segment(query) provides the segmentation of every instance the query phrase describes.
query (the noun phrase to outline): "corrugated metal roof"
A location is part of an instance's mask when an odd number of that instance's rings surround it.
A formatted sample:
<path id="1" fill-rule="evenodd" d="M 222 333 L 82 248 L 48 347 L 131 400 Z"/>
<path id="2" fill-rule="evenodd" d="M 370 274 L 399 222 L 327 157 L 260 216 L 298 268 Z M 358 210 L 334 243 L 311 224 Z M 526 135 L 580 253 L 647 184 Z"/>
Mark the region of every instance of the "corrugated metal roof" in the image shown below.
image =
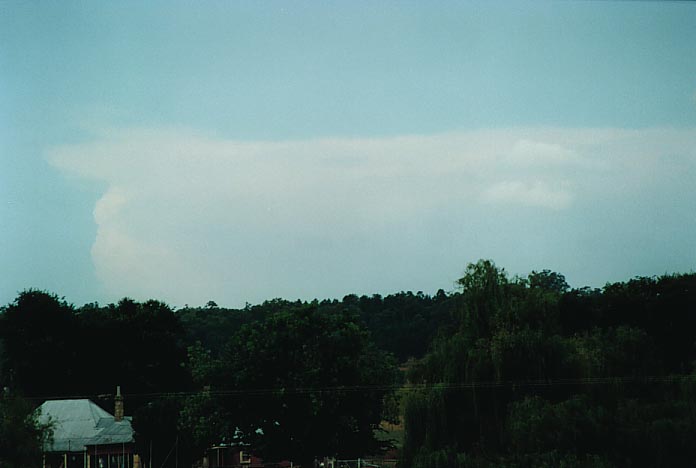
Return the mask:
<path id="1" fill-rule="evenodd" d="M 54 432 L 53 443 L 43 448 L 45 451 L 60 452 L 80 452 L 86 450 L 87 445 L 121 444 L 133 442 L 133 430 L 129 418 L 116 422 L 113 416 L 88 399 L 76 399 L 74 400 L 52 400 L 44 402 L 39 408 L 40 414 L 39 418 L 42 423 L 52 422 Z"/>

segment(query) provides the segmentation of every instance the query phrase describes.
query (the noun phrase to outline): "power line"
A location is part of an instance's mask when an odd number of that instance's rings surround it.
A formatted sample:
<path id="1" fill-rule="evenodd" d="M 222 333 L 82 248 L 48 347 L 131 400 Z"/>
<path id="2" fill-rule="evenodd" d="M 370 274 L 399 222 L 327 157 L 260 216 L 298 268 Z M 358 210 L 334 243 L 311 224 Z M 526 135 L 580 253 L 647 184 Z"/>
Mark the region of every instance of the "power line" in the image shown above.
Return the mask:
<path id="1" fill-rule="evenodd" d="M 677 383 L 691 380 L 696 382 L 696 375 L 690 374 L 680 374 L 665 376 L 655 376 L 593 377 L 558 379 L 517 380 L 499 380 L 464 382 L 444 382 L 396 384 L 353 385 L 335 386 L 280 387 L 260 388 L 218 389 L 190 391 L 153 392 L 139 393 L 129 393 L 125 397 L 129 399 L 164 398 L 183 398 L 197 396 L 214 396 L 218 397 L 237 396 L 302 395 L 317 393 L 345 393 L 394 391 L 401 390 L 407 391 L 414 390 L 481 389 L 506 388 L 553 387 L 579 385 L 645 384 L 668 383 Z M 114 399 L 114 394 L 83 395 L 61 395 L 24 397 L 28 400 L 85 399 L 91 398 L 102 399 Z"/>

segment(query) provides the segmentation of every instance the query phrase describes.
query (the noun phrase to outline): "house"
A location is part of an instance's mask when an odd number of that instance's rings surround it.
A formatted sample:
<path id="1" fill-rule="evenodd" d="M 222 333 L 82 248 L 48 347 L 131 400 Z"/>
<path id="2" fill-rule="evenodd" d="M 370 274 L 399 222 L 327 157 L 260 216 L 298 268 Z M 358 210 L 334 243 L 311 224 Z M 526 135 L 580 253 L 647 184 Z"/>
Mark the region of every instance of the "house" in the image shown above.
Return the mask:
<path id="1" fill-rule="evenodd" d="M 86 399 L 48 400 L 41 405 L 39 418 L 42 423 L 52 422 L 53 439 L 44 446 L 43 468 L 140 468 L 140 462 L 138 456 L 134 454 L 134 433 L 131 423 L 131 418 L 124 416 L 123 398 L 117 386 L 113 416 L 90 400 Z"/>
<path id="2" fill-rule="evenodd" d="M 285 461 L 274 463 L 269 463 L 252 453 L 248 445 L 237 443 L 223 444 L 216 445 L 208 449 L 205 456 L 197 466 L 201 468 L 292 468 L 293 464 L 289 461 Z"/>

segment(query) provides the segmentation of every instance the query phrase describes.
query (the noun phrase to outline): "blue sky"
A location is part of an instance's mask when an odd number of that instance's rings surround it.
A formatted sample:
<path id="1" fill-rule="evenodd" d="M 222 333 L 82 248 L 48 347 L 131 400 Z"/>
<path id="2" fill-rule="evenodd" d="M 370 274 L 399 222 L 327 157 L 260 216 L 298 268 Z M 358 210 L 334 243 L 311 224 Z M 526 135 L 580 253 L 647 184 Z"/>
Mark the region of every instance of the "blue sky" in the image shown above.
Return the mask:
<path id="1" fill-rule="evenodd" d="M 8 303 L 25 287 L 48 289 L 76 303 L 157 297 L 177 306 L 202 304 L 210 298 L 230 307 L 280 296 L 290 298 L 341 297 L 345 294 L 450 289 L 468 262 L 490 257 L 514 275 L 547 267 L 564 273 L 573 286 L 595 286 L 636 276 L 691 271 L 696 263 L 696 52 L 696 6 L 686 2 L 481 2 L 111 2 L 0 2 L 0 303 Z"/>

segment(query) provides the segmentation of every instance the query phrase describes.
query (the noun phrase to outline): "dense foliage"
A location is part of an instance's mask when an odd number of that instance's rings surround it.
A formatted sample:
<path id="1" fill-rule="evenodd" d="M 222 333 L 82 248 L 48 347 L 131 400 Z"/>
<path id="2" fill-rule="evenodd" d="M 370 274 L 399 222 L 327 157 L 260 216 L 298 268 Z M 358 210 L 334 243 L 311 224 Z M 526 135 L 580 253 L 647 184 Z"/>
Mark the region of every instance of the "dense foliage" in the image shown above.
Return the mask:
<path id="1" fill-rule="evenodd" d="M 452 323 L 451 309 L 456 306 L 456 301 L 440 289 L 433 297 L 423 293 L 401 292 L 384 297 L 378 294 L 367 296 L 347 295 L 341 301 L 335 300 L 314 301 L 312 305 L 322 313 L 333 314 L 348 311 L 357 316 L 364 323 L 377 347 L 394 355 L 400 363 L 412 358 L 420 358 L 425 354 L 430 343 L 440 328 Z M 259 305 L 248 305 L 243 309 L 229 309 L 218 307 L 212 300 L 204 307 L 186 307 L 176 312 L 185 328 L 190 343 L 200 342 L 216 356 L 222 352 L 230 336 L 243 325 L 260 320 L 265 314 L 284 309 L 290 309 L 303 305 L 301 301 L 292 302 L 280 299 L 274 299 Z"/>
<path id="2" fill-rule="evenodd" d="M 0 338 L 3 343 L 2 365 L 3 383 L 28 397 L 109 394 L 119 385 L 134 393 L 145 393 L 183 389 L 186 375 L 180 364 L 186 357 L 183 329 L 174 313 L 166 304 L 152 300 L 141 304 L 127 298 L 104 308 L 91 303 L 78 310 L 55 295 L 35 290 L 22 292 L 15 301 L 6 307 L 0 317 Z"/>
<path id="3" fill-rule="evenodd" d="M 187 357 L 182 326 L 173 311 L 164 303 L 153 300 L 141 303 L 128 299 L 103 307 L 89 303 L 78 310 L 54 294 L 33 290 L 21 292 L 14 302 L 5 307 L 0 316 L 0 339 L 2 343 L 0 384 L 31 399 L 37 406 L 46 398 L 67 397 L 89 398 L 113 413 L 113 393 L 119 384 L 127 395 L 126 402 L 127 413 L 134 415 L 139 444 L 149 447 L 151 441 L 155 459 L 163 460 L 176 437 L 176 430 L 166 425 L 168 414 L 159 419 L 144 417 L 152 407 L 161 405 L 160 398 L 154 399 L 148 395 L 190 390 L 191 386 L 189 375 L 182 366 Z"/>
<path id="4" fill-rule="evenodd" d="M 238 311 L 221 310 L 211 303 L 199 310 L 187 309 L 178 314 L 161 302 L 152 300 L 141 303 L 128 299 L 106 306 L 90 303 L 78 309 L 53 294 L 29 289 L 0 312 L 0 384 L 27 395 L 38 405 L 46 397 L 89 398 L 113 412 L 113 392 L 119 384 L 125 393 L 127 413 L 132 414 L 138 450 L 147 464 L 151 455 L 157 463 L 163 464 L 176 446 L 180 464 L 190 463 L 214 443 L 235 440 L 253 443 L 256 451 L 274 458 L 295 458 L 341 452 L 359 455 L 381 449 L 374 433 L 383 416 L 383 402 L 392 391 L 396 376 L 393 358 L 376 347 L 359 315 L 331 300 L 324 304 L 276 300 Z M 220 315 L 235 327 L 216 327 L 203 316 L 196 322 L 196 314 Z M 232 391 L 235 399 L 215 391 Z M 201 336 L 191 335 L 198 330 L 204 331 Z"/>
<path id="5" fill-rule="evenodd" d="M 367 331 L 356 316 L 347 311 L 329 314 L 321 312 L 316 304 L 295 304 L 291 307 L 285 306 L 264 315 L 262 319 L 241 326 L 232 336 L 220 357 L 213 359 L 199 348 L 193 352 L 192 372 L 198 382 L 207 389 L 207 393 L 196 397 L 187 415 L 192 424 L 204 439 L 222 435 L 229 441 L 239 439 L 251 444 L 259 453 L 273 460 L 288 459 L 307 463 L 316 456 L 340 454 L 351 457 L 377 452 L 381 446 L 374 433 L 382 419 L 384 398 L 391 392 L 389 386 L 396 381 L 395 368 L 389 356 L 374 346 Z M 200 415 L 210 413 L 211 406 L 215 409 L 218 426 L 215 434 L 208 434 L 211 427 L 207 418 L 200 419 Z M 198 428 L 196 421 L 205 421 Z"/>
<path id="6" fill-rule="evenodd" d="M 546 466 L 603 466 L 664 467 L 692 466 L 696 457 L 696 408 L 693 397 L 696 390 L 696 376 L 692 375 L 696 349 L 696 275 L 669 276 L 657 279 L 644 278 L 607 286 L 602 290 L 569 290 L 561 275 L 546 271 L 510 280 L 504 271 L 487 260 L 469 266 L 461 280 L 457 330 L 436 340 L 427 356 L 409 372 L 412 384 L 422 384 L 409 394 L 405 409 L 406 439 L 403 454 L 404 466 L 415 468 L 489 466 L 529 467 Z"/>
<path id="7" fill-rule="evenodd" d="M 40 423 L 34 407 L 30 402 L 22 398 L 12 395 L 7 391 L 1 391 L 0 396 L 0 468 L 24 468 L 28 466 L 40 466 L 42 458 L 42 447 L 45 442 L 49 441 L 52 435 L 51 423 L 45 424 Z"/>
<path id="8" fill-rule="evenodd" d="M 132 413 L 138 450 L 148 465 L 151 452 L 156 465 L 173 466 L 172 450 L 176 448 L 179 465 L 189 464 L 213 443 L 243 441 L 270 459 L 309 460 L 315 456 L 358 457 L 387 447 L 375 435 L 380 420 L 401 418 L 406 426 L 400 464 L 406 468 L 463 467 L 691 467 L 696 459 L 696 375 L 696 274 L 634 279 L 596 289 L 571 289 L 561 274 L 546 270 L 512 278 L 489 260 L 469 265 L 454 292 L 438 291 L 434 296 L 408 292 L 308 302 L 277 299 L 239 309 L 226 309 L 211 301 L 201 307 L 186 307 L 176 312 L 160 301 L 137 302 L 129 299 L 105 306 L 90 304 L 77 308 L 47 291 L 26 290 L 0 311 L 0 386 L 29 399 L 1 400 L 2 430 L 24 424 L 11 443 L 28 459 L 35 456 L 38 441 L 48 433 L 26 416 L 46 397 L 88 397 L 111 412 L 116 384 L 124 389 L 127 415 Z M 397 362 L 409 370 L 400 406 L 394 390 L 404 378 L 395 370 Z M 12 466 L 6 456 L 2 466 Z"/>

